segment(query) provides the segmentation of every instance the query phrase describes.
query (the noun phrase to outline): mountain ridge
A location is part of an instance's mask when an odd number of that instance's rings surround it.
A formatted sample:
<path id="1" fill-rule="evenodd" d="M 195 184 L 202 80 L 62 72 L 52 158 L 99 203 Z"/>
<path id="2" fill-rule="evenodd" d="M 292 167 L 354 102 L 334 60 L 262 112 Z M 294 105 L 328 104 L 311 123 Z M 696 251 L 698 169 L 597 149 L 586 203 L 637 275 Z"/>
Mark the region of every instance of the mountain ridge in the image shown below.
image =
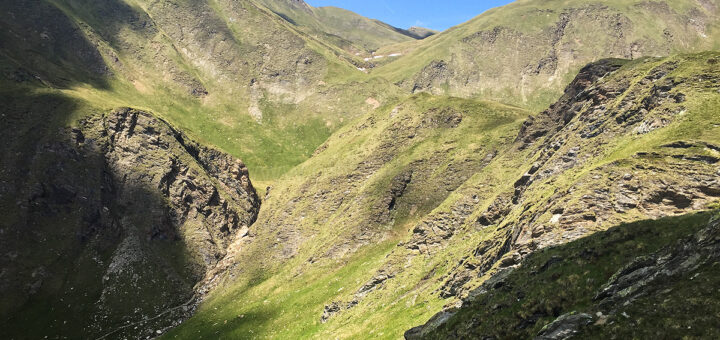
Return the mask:
<path id="1" fill-rule="evenodd" d="M 405 46 L 409 48 L 400 60 L 383 65 L 374 71 L 413 92 L 421 91 L 466 97 L 488 98 L 540 110 L 555 100 L 579 68 L 599 58 L 613 57 L 631 59 L 643 56 L 663 56 L 678 51 L 701 51 L 707 49 L 717 49 L 717 20 L 719 4 L 715 1 L 648 2 L 644 1 L 614 2 L 580 1 L 571 3 L 552 1 L 540 3 L 535 1 L 516 1 L 508 5 L 492 9 L 465 23 L 452 28 L 427 41 Z M 661 25 L 652 19 L 659 16 L 664 18 Z"/>

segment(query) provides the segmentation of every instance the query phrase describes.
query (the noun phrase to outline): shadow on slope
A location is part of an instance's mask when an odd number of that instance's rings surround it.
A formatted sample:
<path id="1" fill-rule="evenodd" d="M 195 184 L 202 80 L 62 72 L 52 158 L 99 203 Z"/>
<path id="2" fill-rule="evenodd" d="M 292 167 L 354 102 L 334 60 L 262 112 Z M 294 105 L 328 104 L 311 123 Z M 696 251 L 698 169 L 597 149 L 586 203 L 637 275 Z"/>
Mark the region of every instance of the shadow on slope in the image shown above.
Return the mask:
<path id="1" fill-rule="evenodd" d="M 664 338 L 709 338 L 713 332 L 717 336 L 717 320 L 713 317 L 720 309 L 717 298 L 718 273 L 717 256 L 703 253 L 703 245 L 717 238 L 718 228 L 718 211 L 713 211 L 625 224 L 561 246 L 545 249 L 529 256 L 519 268 L 502 271 L 473 292 L 460 309 L 449 309 L 434 316 L 426 325 L 412 329 L 405 334 L 407 339 L 531 338 L 537 335 L 542 339 L 549 339 L 559 332 L 576 335 L 580 338 L 651 338 L 657 336 Z M 629 281 L 617 288 L 617 281 L 629 275 Z M 661 274 L 654 275 L 653 265 L 660 267 Z M 681 263 L 677 268 L 672 265 L 673 261 Z"/>
<path id="2" fill-rule="evenodd" d="M 11 0 L 0 3 L 0 12 L 4 13 L 0 18 L 0 65 L 7 80 L 17 82 L 38 81 L 47 86 L 62 88 L 69 88 L 79 83 L 89 84 L 100 89 L 107 88 L 106 76 L 110 75 L 110 71 L 97 48 L 61 10 L 45 1 L 35 0 L 23 1 Z"/>
<path id="3" fill-rule="evenodd" d="M 0 99 L 6 104 L 0 111 L 6 123 L 0 130 L 8 142 L 1 146 L 0 181 L 0 246 L 4 255 L 0 261 L 0 286 L 4 297 L 0 304 L 0 321 L 4 337 L 12 339 L 40 338 L 44 336 L 78 338 L 101 335 L 123 326 L 130 325 L 112 336 L 145 337 L 176 323 L 193 310 L 194 285 L 223 254 L 229 242 L 253 222 L 258 206 L 244 165 L 232 157 L 196 144 L 157 118 L 141 113 L 129 118 L 135 111 L 127 109 L 103 116 L 79 101 L 30 86 L 0 91 Z M 77 115 L 87 118 L 77 122 Z M 77 127 L 67 127 L 68 122 Z"/>

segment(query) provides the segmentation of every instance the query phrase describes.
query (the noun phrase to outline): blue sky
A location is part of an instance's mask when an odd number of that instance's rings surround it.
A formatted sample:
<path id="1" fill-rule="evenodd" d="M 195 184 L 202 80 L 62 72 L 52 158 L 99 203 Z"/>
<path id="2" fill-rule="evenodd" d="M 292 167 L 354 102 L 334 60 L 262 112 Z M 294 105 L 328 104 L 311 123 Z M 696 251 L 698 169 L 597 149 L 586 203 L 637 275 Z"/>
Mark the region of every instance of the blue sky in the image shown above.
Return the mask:
<path id="1" fill-rule="evenodd" d="M 313 7 L 332 6 L 347 9 L 367 17 L 380 20 L 400 28 L 408 28 L 412 26 L 422 26 L 437 30 L 443 30 L 467 21 L 488 9 L 513 2 L 510 0 L 391 0 L 304 0 Z"/>

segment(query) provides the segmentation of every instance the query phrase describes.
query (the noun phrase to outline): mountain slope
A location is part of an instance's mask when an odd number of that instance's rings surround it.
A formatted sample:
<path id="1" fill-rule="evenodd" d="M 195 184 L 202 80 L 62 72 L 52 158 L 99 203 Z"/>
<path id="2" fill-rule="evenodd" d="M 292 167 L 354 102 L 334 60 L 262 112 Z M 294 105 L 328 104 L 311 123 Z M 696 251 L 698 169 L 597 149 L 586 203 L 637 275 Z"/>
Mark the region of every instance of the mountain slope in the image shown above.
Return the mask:
<path id="1" fill-rule="evenodd" d="M 422 27 L 414 26 L 413 26 L 408 29 L 409 33 L 419 39 L 423 39 L 439 33 L 439 32 L 434 30 Z"/>
<path id="2" fill-rule="evenodd" d="M 569 1 L 554 0 L 550 1 L 521 0 L 499 8 L 492 9 L 470 21 L 421 42 L 393 46 L 382 49 L 382 53 L 405 53 L 402 58 L 374 70 L 375 74 L 384 76 L 411 92 L 427 91 L 436 94 L 493 99 L 539 110 L 554 102 L 579 69 L 589 62 L 608 57 L 631 59 L 646 56 L 663 56 L 679 52 L 696 52 L 718 48 L 720 3 L 715 0 L 651 1 L 638 0 L 626 1 L 597 1 L 591 0 Z"/>
<path id="3" fill-rule="evenodd" d="M 499 146 L 509 143 L 526 112 L 498 104 L 418 95 L 393 106 L 382 107 L 341 130 L 318 149 L 314 157 L 277 182 L 265 197 L 262 215 L 252 228 L 250 241 L 233 245 L 234 252 L 228 255 L 215 272 L 209 275 L 203 289 L 213 292 L 203 310 L 229 322 L 221 330 L 227 337 L 244 337 L 250 330 L 278 338 L 316 335 L 324 302 L 334 294 L 325 288 L 326 283 L 339 287 L 361 280 L 373 266 L 364 262 L 382 255 L 404 235 L 409 225 L 436 207 L 474 172 L 486 166 Z M 207 320 L 200 311 L 198 319 L 192 319 L 179 330 L 181 338 L 199 329 L 204 334 Z M 449 168 L 454 170 L 453 176 L 445 176 Z M 225 305 L 217 312 L 214 307 Z"/>
<path id="4" fill-rule="evenodd" d="M 369 96 L 382 103 L 398 91 L 381 79 L 371 80 L 349 62 L 353 56 L 324 41 L 308 36 L 266 8 L 253 2 L 217 1 L 176 2 L 168 1 L 113 0 L 100 2 L 77 0 L 3 1 L 2 8 L 7 15 L 0 20 L 3 29 L 2 62 L 4 87 L 52 88 L 62 95 L 107 111 L 120 106 L 140 107 L 159 114 L 202 142 L 213 144 L 245 160 L 258 177 L 270 180 L 306 159 L 333 131 L 372 106 L 365 103 Z M 34 78 L 42 80 L 39 84 L 29 81 Z"/>
<path id="5" fill-rule="evenodd" d="M 3 212 L 0 244 L 4 252 L 0 285 L 5 295 L 0 306 L 0 319 L 4 338 L 95 337 L 111 333 L 115 336 L 136 337 L 147 335 L 147 324 L 136 324 L 154 316 L 153 329 L 167 327 L 185 314 L 193 301 L 194 285 L 225 255 L 227 246 L 232 240 L 246 236 L 248 227 L 256 220 L 260 202 L 242 162 L 222 152 L 199 145 L 163 121 L 147 113 L 130 109 L 122 109 L 106 114 L 91 114 L 74 128 L 53 129 L 30 145 L 23 145 L 24 153 L 3 153 L 0 206 Z M 27 118 L 27 114 L 40 115 L 48 113 L 43 108 L 16 106 L 3 111 L 6 119 Z M 17 133 L 3 126 L 3 135 L 12 136 Z M 52 103 L 52 99 L 38 96 L 36 102 Z"/>
<path id="6" fill-rule="evenodd" d="M 332 131 L 354 117 L 395 96 L 393 86 L 382 80 L 370 80 L 349 63 L 344 52 L 290 27 L 284 20 L 258 4 L 231 2 L 33 0 L 2 2 L 0 24 L 0 87 L 2 131 L 7 141 L 0 148 L 3 161 L 0 170 L 0 241 L 4 255 L 0 283 L 8 297 L 2 301 L 0 313 L 4 338 L 72 337 L 147 337 L 185 318 L 196 307 L 196 283 L 226 255 L 229 242 L 247 236 L 247 229 L 256 219 L 260 203 L 245 166 L 234 157 L 203 145 L 212 144 L 248 157 L 259 178 L 271 179 L 307 158 Z M 127 106 L 143 109 L 116 109 Z"/>
<path id="7" fill-rule="evenodd" d="M 424 38 L 429 35 L 416 35 L 408 31 L 396 28 L 382 22 L 364 17 L 344 9 L 330 6 L 317 8 L 310 6 L 303 1 L 281 0 L 257 0 L 301 30 L 304 30 L 310 34 L 332 42 L 338 46 L 353 53 L 364 53 L 372 52 L 383 46 L 395 43 Z"/>
<path id="8" fill-rule="evenodd" d="M 372 336 L 382 338 L 396 338 L 411 327 L 428 319 L 445 305 L 456 302 L 499 269 L 516 265 L 527 255 L 541 249 L 575 240 L 624 222 L 702 210 L 720 198 L 718 139 L 718 52 L 657 59 L 601 61 L 584 68 L 555 105 L 518 127 L 519 120 L 509 119 L 502 124 L 478 124 L 473 121 L 510 108 L 465 100 L 418 95 L 396 107 L 387 106 L 342 129 L 310 159 L 271 189 L 257 223 L 251 229 L 252 242 L 239 244 L 205 283 L 211 293 L 196 315 L 168 334 L 168 338 L 217 333 L 239 338 L 253 331 L 271 338 L 297 337 L 308 338 Z M 415 126 L 439 130 L 415 130 Z"/>
<path id="9" fill-rule="evenodd" d="M 568 337 L 587 339 L 670 337 L 677 338 L 714 338 L 718 331 L 713 315 L 720 309 L 715 298 L 718 275 L 717 263 L 720 222 L 717 212 L 645 221 L 620 226 L 562 246 L 545 250 L 532 255 L 516 270 L 508 270 L 488 281 L 457 309 L 445 311 L 433 318 L 426 326 L 413 329 L 405 334 L 406 339 L 473 339 L 490 337 L 501 338 L 525 338 L 554 339 Z"/>

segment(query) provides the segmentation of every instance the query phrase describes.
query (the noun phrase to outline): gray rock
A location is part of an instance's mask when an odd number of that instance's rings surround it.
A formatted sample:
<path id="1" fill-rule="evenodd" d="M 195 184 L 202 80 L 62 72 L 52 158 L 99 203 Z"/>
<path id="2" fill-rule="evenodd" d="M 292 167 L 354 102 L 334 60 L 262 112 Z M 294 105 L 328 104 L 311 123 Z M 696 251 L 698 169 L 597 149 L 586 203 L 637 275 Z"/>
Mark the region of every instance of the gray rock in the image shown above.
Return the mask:
<path id="1" fill-rule="evenodd" d="M 539 340 L 562 340 L 571 338 L 578 333 L 580 329 L 592 323 L 593 318 L 591 315 L 584 313 L 578 313 L 572 312 L 561 316 L 551 323 L 545 326 L 534 339 Z"/>

